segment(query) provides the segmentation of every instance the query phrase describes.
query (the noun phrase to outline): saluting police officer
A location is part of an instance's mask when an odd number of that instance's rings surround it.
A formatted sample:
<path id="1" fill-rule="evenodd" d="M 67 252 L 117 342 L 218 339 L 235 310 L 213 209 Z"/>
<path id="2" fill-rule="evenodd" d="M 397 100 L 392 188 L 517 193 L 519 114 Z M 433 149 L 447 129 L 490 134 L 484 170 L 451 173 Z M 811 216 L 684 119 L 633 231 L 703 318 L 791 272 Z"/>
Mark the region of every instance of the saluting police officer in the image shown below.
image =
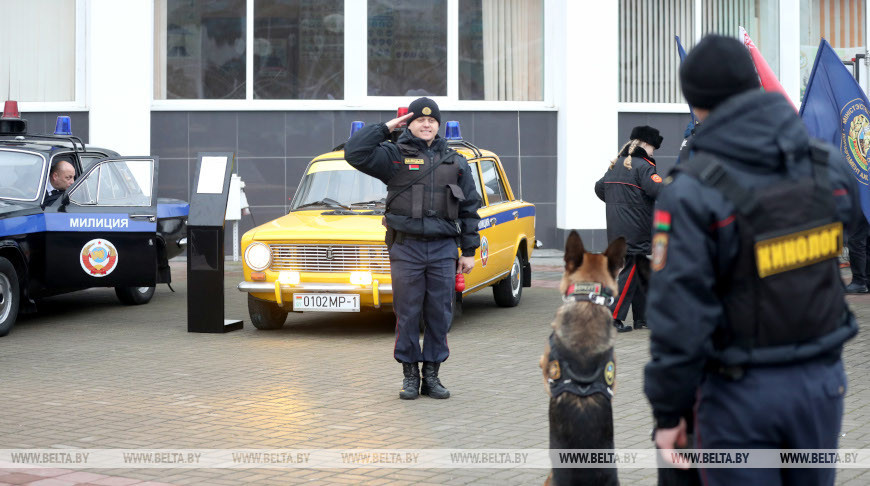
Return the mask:
<path id="1" fill-rule="evenodd" d="M 434 101 L 424 97 L 411 102 L 408 114 L 385 123 L 367 126 L 357 132 L 345 145 L 345 159 L 355 168 L 384 182 L 387 186 L 385 221 L 390 258 L 394 308 L 397 318 L 394 358 L 403 365 L 404 378 L 400 399 L 416 399 L 420 393 L 442 399 L 450 397 L 449 391 L 441 384 L 438 376 L 440 364 L 448 358 L 447 334 L 452 318 L 456 274 L 470 272 L 474 265 L 474 253 L 480 242 L 478 232 L 479 217 L 477 213 L 481 203 L 466 159 L 448 146 L 438 133 L 441 122 L 440 110 Z M 407 120 L 408 126 L 395 143 L 389 142 L 390 132 Z M 419 323 L 422 315 L 426 323 L 422 351 L 419 342 Z M 422 388 L 418 362 L 423 362 Z M 461 256 L 457 259 L 457 247 L 461 248 Z"/>
<path id="2" fill-rule="evenodd" d="M 745 47 L 735 39 L 709 34 L 689 54 L 680 68 L 682 92 L 703 122 L 690 142 L 689 157 L 679 164 L 656 200 L 648 320 L 651 333 L 651 360 L 645 367 L 645 392 L 652 406 L 656 424 L 655 443 L 661 450 L 686 446 L 687 421 L 696 405 L 696 447 L 714 449 L 837 449 L 847 380 L 841 359 L 842 344 L 857 333 L 857 324 L 846 303 L 838 263 L 845 228 L 859 207 L 855 182 L 836 149 L 810 140 L 804 125 L 788 100 L 778 93 L 760 92 L 758 77 Z M 834 469 L 769 469 L 701 468 L 707 485 L 793 484 L 834 484 Z"/>

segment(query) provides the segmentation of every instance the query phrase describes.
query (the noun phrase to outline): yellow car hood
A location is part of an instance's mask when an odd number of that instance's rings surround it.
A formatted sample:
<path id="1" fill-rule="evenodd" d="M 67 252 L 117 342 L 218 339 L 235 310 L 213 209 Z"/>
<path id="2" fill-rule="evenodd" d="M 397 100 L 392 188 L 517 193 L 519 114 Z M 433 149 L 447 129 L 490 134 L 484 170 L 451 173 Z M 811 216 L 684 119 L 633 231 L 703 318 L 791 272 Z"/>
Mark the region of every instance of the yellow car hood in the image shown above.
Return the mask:
<path id="1" fill-rule="evenodd" d="M 252 230 L 254 239 L 260 241 L 297 240 L 339 240 L 350 241 L 369 240 L 383 242 L 385 233 L 381 215 L 322 215 L 323 209 L 307 211 L 296 211 L 257 227 Z"/>

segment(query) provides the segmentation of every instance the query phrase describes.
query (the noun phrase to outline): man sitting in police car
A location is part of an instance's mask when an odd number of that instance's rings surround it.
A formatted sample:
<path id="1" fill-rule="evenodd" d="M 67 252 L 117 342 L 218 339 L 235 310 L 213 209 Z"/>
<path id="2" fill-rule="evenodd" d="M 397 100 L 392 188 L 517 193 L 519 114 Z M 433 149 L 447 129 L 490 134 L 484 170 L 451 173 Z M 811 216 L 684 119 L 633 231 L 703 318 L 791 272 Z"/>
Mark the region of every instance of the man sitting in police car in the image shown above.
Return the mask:
<path id="1" fill-rule="evenodd" d="M 72 164 L 67 159 L 58 159 L 52 166 L 49 175 L 49 182 L 52 190 L 48 191 L 44 201 L 44 205 L 49 205 L 62 195 L 72 184 L 75 179 L 75 170 Z"/>

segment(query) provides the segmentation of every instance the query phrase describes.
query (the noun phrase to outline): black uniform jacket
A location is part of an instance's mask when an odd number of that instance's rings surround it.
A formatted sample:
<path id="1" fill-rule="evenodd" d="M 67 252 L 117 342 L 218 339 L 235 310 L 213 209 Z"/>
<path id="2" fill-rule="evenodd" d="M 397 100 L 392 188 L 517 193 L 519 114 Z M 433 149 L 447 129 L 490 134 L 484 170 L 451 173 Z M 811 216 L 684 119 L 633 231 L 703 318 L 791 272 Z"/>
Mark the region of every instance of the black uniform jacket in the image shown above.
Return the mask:
<path id="1" fill-rule="evenodd" d="M 629 149 L 625 149 L 612 169 L 608 170 L 602 178 L 595 183 L 595 194 L 606 203 L 607 236 L 609 242 L 621 236 L 626 238 L 627 254 L 650 254 L 653 206 L 654 201 L 661 187 L 661 178 L 657 175 L 655 161 L 643 148 L 636 147 L 631 158 L 632 170 L 628 169 L 622 164 Z"/>
<path id="2" fill-rule="evenodd" d="M 460 175 L 458 183 L 464 194 L 465 200 L 460 202 L 458 221 L 453 221 L 436 217 L 412 218 L 390 214 L 386 215 L 387 224 L 395 230 L 411 234 L 428 237 L 458 237 L 463 256 L 473 256 L 480 243 L 478 231 L 479 217 L 477 211 L 481 205 L 481 198 L 477 191 L 466 159 L 448 147 L 445 139 L 437 135 L 431 146 L 427 146 L 423 140 L 413 136 L 407 129 L 399 138 L 398 143 L 416 145 L 422 151 L 427 153 L 433 161 L 446 157 L 453 157 L 460 165 Z M 388 184 L 393 175 L 403 168 L 403 157 L 395 143 L 387 141 L 390 134 L 385 124 L 381 123 L 367 126 L 361 129 L 348 140 L 344 148 L 346 161 L 355 168 Z"/>
<path id="3" fill-rule="evenodd" d="M 670 227 L 663 268 L 652 273 L 648 298 L 647 321 L 651 331 L 651 361 L 646 365 L 644 390 L 652 406 L 657 426 L 667 428 L 676 426 L 681 416 L 690 416 L 696 395 L 712 347 L 712 335 L 717 326 L 726 326 L 724 308 L 716 282 L 733 268 L 739 246 L 733 206 L 719 191 L 703 184 L 692 176 L 677 172 L 672 181 L 664 186 L 656 201 L 656 210 L 670 213 Z M 811 175 L 811 164 L 808 152 L 809 138 L 804 125 L 789 102 L 781 94 L 753 92 L 732 97 L 716 108 L 700 126 L 691 142 L 690 158 L 699 152 L 707 152 L 716 156 L 728 172 L 745 187 L 761 190 L 767 185 L 786 177 Z M 832 146 L 828 169 L 838 218 L 848 227 L 860 214 L 856 181 L 842 157 Z M 788 153 L 794 156 L 793 162 L 785 163 Z M 838 343 L 834 352 L 840 352 L 843 343 Z M 843 316 L 829 316 L 837 320 Z"/>

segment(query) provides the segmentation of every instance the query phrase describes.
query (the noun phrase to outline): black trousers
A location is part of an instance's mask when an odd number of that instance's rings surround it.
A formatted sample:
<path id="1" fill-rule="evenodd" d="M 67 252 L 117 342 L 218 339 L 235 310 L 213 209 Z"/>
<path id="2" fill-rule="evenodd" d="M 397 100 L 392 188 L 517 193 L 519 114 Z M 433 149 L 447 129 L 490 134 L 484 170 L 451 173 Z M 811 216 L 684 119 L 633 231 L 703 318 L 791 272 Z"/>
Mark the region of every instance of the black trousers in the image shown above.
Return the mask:
<path id="1" fill-rule="evenodd" d="M 634 254 L 628 254 L 625 258 L 625 265 L 618 277 L 619 294 L 615 302 L 611 307 L 614 319 L 623 321 L 627 318 L 629 307 L 631 307 L 634 321 L 645 321 L 646 300 L 649 274 L 649 261 L 646 255 Z"/>
<path id="2" fill-rule="evenodd" d="M 849 250 L 849 257 L 850 269 L 852 273 L 852 282 L 866 285 L 870 283 L 868 269 L 868 239 L 870 239 L 870 225 L 864 217 L 861 217 L 854 230 L 848 237 L 847 242 L 847 247 Z"/>
<path id="3" fill-rule="evenodd" d="M 405 238 L 402 243 L 394 243 L 389 251 L 390 256 L 394 311 L 397 317 L 394 357 L 398 362 L 411 363 L 428 361 L 439 363 L 445 361 L 449 355 L 447 335 L 452 318 L 452 306 L 455 293 L 455 279 L 458 254 L 455 239 L 449 238 L 427 241 Z M 422 349 L 419 341 L 421 316 L 426 322 Z"/>

